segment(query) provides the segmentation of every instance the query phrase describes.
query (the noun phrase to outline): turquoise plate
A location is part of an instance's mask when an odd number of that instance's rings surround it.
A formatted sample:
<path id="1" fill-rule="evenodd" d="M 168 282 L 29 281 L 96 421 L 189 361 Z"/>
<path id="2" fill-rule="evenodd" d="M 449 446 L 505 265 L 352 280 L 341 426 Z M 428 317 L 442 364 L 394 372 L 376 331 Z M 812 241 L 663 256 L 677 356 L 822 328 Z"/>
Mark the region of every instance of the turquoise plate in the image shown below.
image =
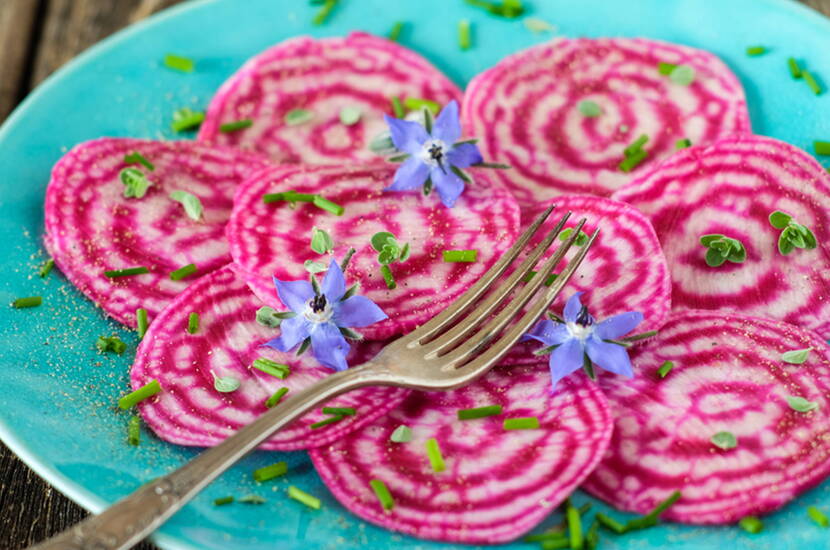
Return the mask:
<path id="1" fill-rule="evenodd" d="M 20 296 L 44 295 L 44 306 L 26 310 L 0 309 L 0 347 L 3 351 L 0 399 L 0 438 L 44 478 L 86 508 L 97 512 L 146 481 L 172 470 L 197 452 L 146 435 L 138 449 L 125 444 L 127 417 L 113 406 L 127 387 L 130 352 L 121 357 L 101 356 L 94 351 L 95 336 L 115 331 L 134 349 L 137 337 L 108 320 L 57 273 L 42 281 L 35 272 L 44 257 L 41 245 L 43 195 L 51 167 L 68 148 L 82 141 L 102 136 L 173 138 L 168 126 L 172 111 L 183 106 L 203 108 L 219 85 L 250 56 L 275 43 L 298 34 L 342 35 L 355 28 L 385 35 L 396 20 L 411 22 L 400 41 L 426 56 L 460 85 L 508 54 L 550 38 L 530 33 L 520 21 L 499 20 L 458 0 L 384 1 L 380 0 L 345 1 L 321 28 L 310 25 L 315 8 L 300 0 L 217 0 L 189 3 L 144 21 L 99 44 L 53 75 L 21 105 L 0 130 L 0 240 L 6 247 L 0 258 L 0 304 Z M 678 42 L 710 50 L 724 58 L 746 87 L 754 130 L 808 148 L 813 139 L 830 137 L 830 93 L 817 97 L 787 73 L 786 58 L 793 55 L 830 82 L 830 21 L 797 4 L 781 0 L 529 0 L 533 15 L 555 24 L 562 35 L 641 36 Z M 304 453 L 262 453 L 253 455 L 221 477 L 159 531 L 153 540 L 164 549 L 367 548 L 376 549 L 455 548 L 388 532 L 353 517 L 328 494 Z M 805 514 L 806 505 L 830 503 L 830 481 L 766 519 L 764 533 L 752 536 L 735 527 L 705 528 L 668 525 L 619 537 L 603 535 L 602 550 L 671 548 L 796 549 L 826 547 L 827 532 L 813 525 Z M 276 460 L 287 460 L 292 473 L 285 479 L 258 486 L 251 480 L 251 470 Z M 197 72 L 186 76 L 163 68 L 159 60 L 170 51 L 198 60 Z M 323 498 L 323 510 L 314 511 L 284 497 L 289 482 Z M 255 493 L 268 498 L 266 505 L 212 506 L 214 497 Z M 457 46 L 456 23 L 466 17 L 474 24 L 474 48 L 463 53 Z M 758 43 L 772 49 L 765 56 L 749 58 L 743 50 Z M 535 548 L 539 546 L 516 542 L 509 549 Z"/>

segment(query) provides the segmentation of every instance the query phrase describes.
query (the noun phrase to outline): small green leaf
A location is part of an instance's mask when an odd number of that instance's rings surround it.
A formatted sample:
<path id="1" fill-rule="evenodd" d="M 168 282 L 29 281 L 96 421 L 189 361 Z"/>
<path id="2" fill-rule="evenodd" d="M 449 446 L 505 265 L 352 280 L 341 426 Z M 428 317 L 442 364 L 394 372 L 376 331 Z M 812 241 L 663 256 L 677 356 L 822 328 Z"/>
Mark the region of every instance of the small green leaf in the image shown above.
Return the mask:
<path id="1" fill-rule="evenodd" d="M 787 238 L 794 247 L 799 248 L 806 248 L 806 242 L 804 237 L 799 230 L 794 227 L 787 227 L 782 234 L 787 234 Z"/>
<path id="2" fill-rule="evenodd" d="M 577 246 L 582 246 L 587 242 L 588 238 L 584 232 L 580 231 L 576 238 L 574 242 Z M 562 231 L 559 235 L 559 239 L 563 242 L 568 240 L 573 231 L 573 228 L 567 228 Z"/>
<path id="3" fill-rule="evenodd" d="M 200 221 L 202 218 L 204 209 L 198 197 L 188 192 L 180 190 L 174 190 L 169 194 L 169 198 L 182 204 L 187 215 L 191 219 L 195 221 Z"/>
<path id="4" fill-rule="evenodd" d="M 388 242 L 388 238 L 396 239 L 392 233 L 383 231 L 375 234 L 371 237 L 371 242 L 372 246 L 377 252 L 381 252 L 383 248 Z"/>
<path id="5" fill-rule="evenodd" d="M 218 392 L 223 393 L 229 393 L 237 390 L 240 386 L 240 382 L 238 379 L 229 376 L 225 377 L 218 377 L 212 370 L 211 373 L 214 379 L 214 387 Z"/>
<path id="6" fill-rule="evenodd" d="M 787 238 L 787 230 L 781 232 L 778 242 L 778 249 L 781 255 L 787 255 L 791 253 L 795 248 L 791 241 Z"/>
<path id="7" fill-rule="evenodd" d="M 816 249 L 817 243 L 815 236 L 810 229 L 804 226 L 800 226 L 805 229 L 806 233 L 804 236 L 804 239 L 806 244 L 805 249 Z"/>
<path id="8" fill-rule="evenodd" d="M 706 264 L 711 267 L 718 267 L 727 261 L 727 257 L 726 257 L 718 250 L 714 248 L 708 248 L 705 257 Z"/>
<path id="9" fill-rule="evenodd" d="M 747 258 L 746 251 L 741 242 L 735 241 L 737 244 L 731 248 L 730 252 L 727 258 L 730 262 L 737 263 L 743 263 Z"/>
<path id="10" fill-rule="evenodd" d="M 679 65 L 672 69 L 669 75 L 670 80 L 675 83 L 681 85 L 686 86 L 690 85 L 694 82 L 696 75 L 694 68 L 688 65 Z"/>
<path id="11" fill-rule="evenodd" d="M 728 450 L 736 447 L 738 443 L 736 437 L 730 432 L 726 431 L 722 431 L 713 435 L 710 440 L 712 444 L 724 450 Z"/>
<path id="12" fill-rule="evenodd" d="M 400 254 L 398 260 L 400 262 L 405 262 L 410 256 L 411 252 L 409 243 L 405 243 L 401 249 Z"/>
<path id="13" fill-rule="evenodd" d="M 779 211 L 775 211 L 769 215 L 769 221 L 771 225 L 777 229 L 782 229 L 786 228 L 792 217 L 784 212 Z"/>
<path id="14" fill-rule="evenodd" d="M 303 109 L 294 109 L 287 112 L 284 117 L 284 121 L 287 125 L 291 126 L 300 125 L 308 122 L 313 119 L 313 112 Z"/>
<path id="15" fill-rule="evenodd" d="M 346 106 L 341 109 L 339 114 L 339 118 L 342 124 L 347 126 L 351 126 L 355 124 L 361 119 L 362 113 L 360 109 L 356 107 L 352 106 Z"/>
<path id="16" fill-rule="evenodd" d="M 391 249 L 391 247 L 385 247 L 384 250 L 379 253 L 378 258 L 378 263 L 382 265 L 388 265 L 392 263 L 396 260 L 397 256 L 397 249 Z"/>
<path id="17" fill-rule="evenodd" d="M 808 412 L 819 408 L 818 403 L 812 402 L 802 397 L 798 396 L 786 396 L 786 399 L 790 408 L 798 412 Z"/>
<path id="18" fill-rule="evenodd" d="M 119 177 L 122 183 L 125 187 L 123 193 L 124 198 L 143 198 L 149 187 L 153 185 L 140 170 L 133 168 L 124 168 L 119 173 Z"/>
<path id="19" fill-rule="evenodd" d="M 391 139 L 391 136 L 388 131 L 377 135 L 369 142 L 368 149 L 372 152 L 382 155 L 390 154 L 396 150 L 394 144 Z"/>
<path id="20" fill-rule="evenodd" d="M 334 245 L 332 237 L 324 230 L 314 227 L 312 230 L 311 249 L 318 254 L 325 254 L 331 252 L 333 249 Z"/>
<path id="21" fill-rule="evenodd" d="M 602 110 L 600 106 L 595 102 L 590 100 L 583 100 L 578 103 L 577 107 L 580 113 L 584 116 L 588 118 L 592 118 L 600 116 L 602 114 Z"/>
<path id="22" fill-rule="evenodd" d="M 258 324 L 268 327 L 273 328 L 279 327 L 282 320 L 281 318 L 277 316 L 277 312 L 272 308 L 268 306 L 263 306 L 257 310 L 255 319 Z"/>
<path id="23" fill-rule="evenodd" d="M 792 364 L 802 364 L 806 362 L 809 356 L 809 353 L 814 349 L 812 347 L 804 349 L 796 350 L 792 350 L 782 353 L 781 360 L 787 363 Z"/>
<path id="24" fill-rule="evenodd" d="M 412 432 L 410 428 L 404 425 L 400 425 L 391 433 L 390 440 L 393 442 L 399 443 L 403 443 L 410 442 L 413 437 Z"/>
<path id="25" fill-rule="evenodd" d="M 329 268 L 325 263 L 317 261 L 309 260 L 304 261 L 304 267 L 309 273 L 314 274 L 324 272 Z"/>
<path id="26" fill-rule="evenodd" d="M 700 237 L 700 242 L 702 246 L 708 247 L 714 242 L 724 238 L 725 236 L 721 234 L 708 234 Z"/>
<path id="27" fill-rule="evenodd" d="M 429 196 L 432 190 L 433 186 L 433 184 L 431 178 L 427 178 L 427 179 L 422 189 L 424 196 Z"/>

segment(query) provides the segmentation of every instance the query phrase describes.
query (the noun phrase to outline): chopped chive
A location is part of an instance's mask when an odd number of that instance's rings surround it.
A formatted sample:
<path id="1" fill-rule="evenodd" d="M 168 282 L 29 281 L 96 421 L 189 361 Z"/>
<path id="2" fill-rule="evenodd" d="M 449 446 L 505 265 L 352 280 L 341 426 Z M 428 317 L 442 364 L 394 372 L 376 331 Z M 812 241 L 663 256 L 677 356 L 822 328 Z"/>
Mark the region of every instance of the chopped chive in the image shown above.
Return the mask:
<path id="1" fill-rule="evenodd" d="M 797 61 L 793 57 L 789 57 L 787 61 L 791 76 L 795 79 L 799 79 L 802 78 L 802 71 Z"/>
<path id="2" fill-rule="evenodd" d="M 337 4 L 337 0 L 324 0 L 321 7 L 312 20 L 313 25 L 321 25 L 326 22 L 334 8 L 335 8 Z"/>
<path id="3" fill-rule="evenodd" d="M 378 479 L 370 479 L 370 485 L 384 510 L 391 510 L 394 506 L 394 501 L 388 489 L 383 481 Z"/>
<path id="4" fill-rule="evenodd" d="M 581 550 L 583 547 L 583 537 L 581 519 L 578 509 L 568 500 L 566 504 L 566 518 L 568 526 L 570 544 L 570 548 L 576 550 Z"/>
<path id="5" fill-rule="evenodd" d="M 620 170 L 627 173 L 630 172 L 642 163 L 642 162 L 647 156 L 647 151 L 640 149 L 635 153 L 631 155 L 626 157 L 620 162 L 619 167 Z"/>
<path id="6" fill-rule="evenodd" d="M 600 106 L 595 102 L 590 100 L 583 100 L 578 103 L 577 107 L 579 112 L 584 116 L 590 118 L 598 117 L 602 114 L 602 110 Z"/>
<path id="7" fill-rule="evenodd" d="M 361 111 L 358 107 L 352 106 L 344 106 L 339 113 L 339 118 L 341 123 L 347 126 L 351 126 L 359 122 L 362 115 Z"/>
<path id="8" fill-rule="evenodd" d="M 315 206 L 321 209 L 329 212 L 339 216 L 343 215 L 344 211 L 344 207 L 329 200 L 321 196 L 316 195 L 312 201 Z"/>
<path id="9" fill-rule="evenodd" d="M 586 533 L 585 540 L 586 544 L 585 545 L 586 550 L 595 550 L 599 543 L 599 523 L 595 519 L 591 525 Z"/>
<path id="10" fill-rule="evenodd" d="M 146 333 L 149 325 L 148 320 L 148 313 L 146 309 L 142 308 L 138 308 L 136 311 L 137 332 L 139 339 L 142 339 Z"/>
<path id="11" fill-rule="evenodd" d="M 542 19 L 533 17 L 527 17 L 523 19 L 524 26 L 530 31 L 534 33 L 555 32 L 557 28 L 556 26 Z"/>
<path id="12" fill-rule="evenodd" d="M 266 194 L 262 196 L 263 203 L 267 204 L 284 201 L 291 202 L 313 202 L 316 195 L 312 194 L 296 193 L 298 192 L 292 190 L 284 192 Z"/>
<path id="13" fill-rule="evenodd" d="M 431 100 L 420 98 L 406 98 L 403 103 L 406 108 L 411 111 L 419 111 L 422 109 L 428 109 L 433 115 L 437 115 L 439 112 L 441 107 L 439 103 Z M 454 144 L 458 146 L 458 143 Z"/>
<path id="14" fill-rule="evenodd" d="M 762 55 L 768 51 L 764 46 L 751 46 L 746 48 L 746 54 L 749 56 L 757 56 Z"/>
<path id="15" fill-rule="evenodd" d="M 260 482 L 267 481 L 287 473 L 288 469 L 287 462 L 281 461 L 276 463 L 257 469 L 252 472 L 252 476 L 255 481 Z"/>
<path id="16" fill-rule="evenodd" d="M 150 171 L 154 171 L 155 167 L 153 164 L 140 153 L 136 151 L 131 153 L 124 156 L 124 163 L 129 164 L 140 164 L 146 168 Z"/>
<path id="17" fill-rule="evenodd" d="M 174 271 L 169 274 L 170 279 L 177 281 L 189 276 L 197 272 L 198 268 L 195 264 L 188 264 Z"/>
<path id="18" fill-rule="evenodd" d="M 253 122 L 251 119 L 243 119 L 239 120 L 222 124 L 219 128 L 220 132 L 225 133 L 232 133 L 252 126 Z"/>
<path id="19" fill-rule="evenodd" d="M 621 534 L 625 533 L 625 526 L 618 521 L 602 513 L 597 513 L 595 517 L 598 522 L 603 526 L 607 528 L 617 534 Z"/>
<path id="20" fill-rule="evenodd" d="M 288 494 L 289 498 L 296 500 L 311 508 L 318 510 L 321 508 L 321 500 L 293 486 L 288 487 Z"/>
<path id="21" fill-rule="evenodd" d="M 50 258 L 39 268 L 39 277 L 43 278 L 47 277 L 52 270 L 54 266 L 54 259 Z"/>
<path id="22" fill-rule="evenodd" d="M 342 421 L 346 417 L 343 415 L 335 415 L 328 418 L 312 424 L 310 426 L 311 429 L 316 429 L 335 423 Z"/>
<path id="23" fill-rule="evenodd" d="M 816 80 L 812 73 L 806 70 L 802 70 L 802 77 L 807 85 L 808 85 L 815 95 L 819 95 L 823 92 L 823 88 L 821 86 Z"/>
<path id="24" fill-rule="evenodd" d="M 323 407 L 321 411 L 325 414 L 336 415 L 343 415 L 352 416 L 356 415 L 356 409 L 349 407 Z"/>
<path id="25" fill-rule="evenodd" d="M 284 395 L 289 392 L 289 388 L 285 387 L 281 387 L 271 396 L 266 400 L 265 404 L 266 408 L 271 408 L 278 404 L 281 400 Z"/>
<path id="26" fill-rule="evenodd" d="M 189 314 L 188 321 L 187 332 L 190 334 L 194 334 L 198 332 L 200 319 L 198 312 L 192 312 Z"/>
<path id="27" fill-rule="evenodd" d="M 224 496 L 226 497 L 221 497 L 214 500 L 214 505 L 217 506 L 221 506 L 229 504 L 235 501 L 233 496 Z"/>
<path id="28" fill-rule="evenodd" d="M 661 378 L 665 378 L 669 372 L 673 369 L 674 365 L 672 361 L 667 360 L 660 366 L 657 372 Z"/>
<path id="29" fill-rule="evenodd" d="M 625 157 L 629 157 L 639 152 L 642 148 L 649 140 L 649 136 L 646 134 L 641 134 L 637 139 L 624 149 L 623 153 Z"/>
<path id="30" fill-rule="evenodd" d="M 285 379 L 290 373 L 290 368 L 288 365 L 279 363 L 266 358 L 260 357 L 252 362 L 251 366 L 265 373 L 280 379 Z"/>
<path id="31" fill-rule="evenodd" d="M 412 432 L 409 427 L 404 425 L 400 425 L 394 430 L 390 436 L 390 441 L 398 443 L 406 443 L 412 441 Z"/>
<path id="32" fill-rule="evenodd" d="M 458 22 L 458 40 L 459 46 L 461 50 L 468 50 L 471 46 L 472 42 L 471 35 L 471 25 L 470 21 L 466 19 L 463 19 Z"/>
<path id="33" fill-rule="evenodd" d="M 683 139 L 678 139 L 675 144 L 675 149 L 682 149 L 686 148 L 691 147 L 692 143 L 690 139 L 686 138 L 681 138 Z"/>
<path id="34" fill-rule="evenodd" d="M 391 290 L 396 288 L 397 286 L 394 276 L 390 269 L 388 265 L 381 265 L 380 271 L 386 284 L 387 288 Z"/>
<path id="35" fill-rule="evenodd" d="M 400 119 L 404 118 L 406 113 L 399 97 L 395 96 L 390 99 L 394 117 Z"/>
<path id="36" fill-rule="evenodd" d="M 525 542 L 536 542 L 555 541 L 564 540 L 567 544 L 566 548 L 570 547 L 570 542 L 560 526 L 558 526 L 553 529 L 542 533 L 525 536 L 522 540 Z"/>
<path id="37" fill-rule="evenodd" d="M 243 503 L 260 505 L 265 503 L 268 501 L 263 497 L 258 495 L 250 494 L 239 498 L 237 502 Z"/>
<path id="38" fill-rule="evenodd" d="M 138 446 L 140 442 L 140 417 L 134 415 L 129 419 L 128 430 L 128 443 L 133 446 Z"/>
<path id="39" fill-rule="evenodd" d="M 289 111 L 283 116 L 284 123 L 290 126 L 296 126 L 310 122 L 314 118 L 314 114 L 310 110 L 299 109 L 293 109 Z"/>
<path id="40" fill-rule="evenodd" d="M 809 506 L 807 509 L 807 513 L 810 518 L 819 526 L 825 528 L 830 527 L 830 519 L 820 509 L 815 506 Z"/>
<path id="41" fill-rule="evenodd" d="M 512 430 L 535 429 L 539 428 L 539 421 L 537 417 L 520 417 L 516 418 L 510 418 L 504 419 L 503 426 L 503 430 Z"/>
<path id="42" fill-rule="evenodd" d="M 562 550 L 571 548 L 571 543 L 569 538 L 562 538 L 553 540 L 543 541 L 541 545 L 542 550 Z"/>
<path id="43" fill-rule="evenodd" d="M 544 283 L 545 286 L 551 286 L 558 276 L 559 275 L 555 273 L 551 273 L 547 278 Z M 529 271 L 522 280 L 526 283 L 530 282 L 533 278 L 538 272 L 534 271 Z"/>
<path id="44" fill-rule="evenodd" d="M 100 353 L 111 351 L 119 355 L 123 353 L 126 349 L 126 344 L 116 336 L 109 337 L 101 336 L 96 340 L 96 347 Z"/>
<path id="45" fill-rule="evenodd" d="M 443 261 L 453 263 L 471 263 L 477 261 L 478 250 L 443 250 Z"/>
<path id="46" fill-rule="evenodd" d="M 746 531 L 753 534 L 756 534 L 762 531 L 763 525 L 760 519 L 754 516 L 746 516 L 739 521 L 739 526 Z"/>
<path id="47" fill-rule="evenodd" d="M 171 69 L 187 73 L 194 72 L 195 64 L 192 59 L 174 54 L 166 54 L 164 57 L 163 62 L 165 66 Z"/>
<path id="48" fill-rule="evenodd" d="M 28 308 L 40 306 L 42 303 L 42 296 L 32 296 L 30 297 L 24 297 L 15 299 L 12 303 L 12 307 L 17 308 Z"/>
<path id="49" fill-rule="evenodd" d="M 105 271 L 104 275 L 109 278 L 114 278 L 144 274 L 149 273 L 149 268 L 142 266 L 141 267 L 125 268 L 127 269 Z"/>
<path id="50" fill-rule="evenodd" d="M 201 125 L 205 117 L 205 112 L 195 111 L 187 107 L 174 111 L 171 127 L 175 132 L 180 132 L 193 129 Z"/>
<path id="51" fill-rule="evenodd" d="M 667 76 L 671 74 L 671 72 L 678 66 L 675 64 L 663 62 L 658 62 L 658 72 L 662 75 Z"/>
<path id="52" fill-rule="evenodd" d="M 388 36 L 389 40 L 394 41 L 398 41 L 406 23 L 402 21 L 397 21 L 393 26 Z"/>
<path id="53" fill-rule="evenodd" d="M 430 464 L 434 472 L 441 472 L 445 470 L 445 464 L 437 439 L 433 437 L 426 440 L 425 446 Z"/>
<path id="54" fill-rule="evenodd" d="M 149 382 L 140 388 L 120 398 L 117 405 L 122 409 L 126 410 L 132 407 L 138 403 L 160 392 L 161 391 L 161 387 L 158 381 L 154 379 Z"/>
<path id="55" fill-rule="evenodd" d="M 814 143 L 814 149 L 817 155 L 830 155 L 830 141 L 825 141 L 815 140 Z"/>
<path id="56" fill-rule="evenodd" d="M 459 420 L 466 420 L 483 418 L 498 415 L 502 413 L 502 405 L 491 405 L 475 408 L 463 409 L 457 411 L 457 416 Z"/>
<path id="57" fill-rule="evenodd" d="M 628 521 L 624 527 L 625 532 L 656 526 L 659 522 L 659 516 L 682 497 L 681 491 L 674 491 L 671 495 L 656 505 L 647 515 Z"/>

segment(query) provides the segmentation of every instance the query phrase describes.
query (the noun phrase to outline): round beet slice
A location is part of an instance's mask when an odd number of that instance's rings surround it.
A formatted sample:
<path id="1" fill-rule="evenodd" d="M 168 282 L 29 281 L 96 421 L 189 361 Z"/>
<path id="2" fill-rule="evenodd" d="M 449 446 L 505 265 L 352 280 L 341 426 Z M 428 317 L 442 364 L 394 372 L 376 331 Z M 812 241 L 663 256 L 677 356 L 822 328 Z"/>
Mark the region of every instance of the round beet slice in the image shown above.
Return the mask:
<path id="1" fill-rule="evenodd" d="M 318 39 L 305 36 L 287 40 L 252 58 L 219 89 L 209 106 L 197 139 L 261 152 L 279 162 L 322 164 L 377 161 L 382 159 L 368 148 L 370 141 L 387 128 L 382 115 L 393 114 L 391 102 L 392 97 L 430 100 L 443 105 L 454 99 L 460 102 L 462 92 L 438 70 L 418 54 L 391 41 L 356 31 L 345 37 Z M 250 127 L 232 132 L 222 132 L 222 124 L 250 119 Z"/>
<path id="2" fill-rule="evenodd" d="M 645 513 L 676 490 L 683 492 L 680 500 L 661 515 L 666 519 L 693 524 L 727 524 L 743 517 L 771 512 L 830 475 L 830 348 L 813 333 L 782 322 L 702 310 L 673 313 L 656 338 L 632 349 L 631 356 L 636 374 L 631 380 L 606 374 L 599 379 L 614 412 L 615 429 L 608 452 L 583 487 L 591 493 L 623 510 Z M 781 359 L 782 352 L 813 348 L 804 364 L 788 364 Z M 789 405 L 787 397 L 800 397 L 816 405 L 815 411 L 800 412 Z M 720 432 L 727 432 L 736 438 L 736 447 L 716 446 L 711 439 Z M 664 378 L 657 372 L 666 360 L 675 364 Z"/>
<path id="3" fill-rule="evenodd" d="M 616 194 L 615 198 L 631 203 L 651 218 L 669 263 L 673 285 L 673 306 L 677 309 L 722 309 L 781 320 L 816 331 L 826 339 L 830 337 L 830 255 L 826 247 L 830 234 L 830 175 L 808 154 L 784 142 L 761 136 L 744 135 L 725 139 L 709 147 L 693 148 L 680 153 Z M 771 226 L 768 216 L 776 210 L 784 211 L 813 232 L 818 243 L 815 249 L 796 249 L 786 256 L 779 253 L 777 242 L 782 231 Z M 720 234 L 740 241 L 747 252 L 744 263 L 726 262 L 716 268 L 706 264 L 707 248 L 700 243 L 701 235 Z"/>
<path id="4" fill-rule="evenodd" d="M 584 377 L 565 378 L 555 394 L 550 394 L 550 376 L 546 363 L 496 369 L 468 387 L 450 392 L 413 392 L 400 406 L 373 423 L 333 443 L 310 451 L 311 458 L 320 476 L 338 500 L 357 516 L 389 529 L 427 539 L 478 544 L 499 543 L 513 540 L 538 524 L 560 504 L 592 470 L 601 457 L 610 439 L 612 419 L 604 397 L 594 383 Z M 503 414 L 472 420 L 458 420 L 458 410 L 501 404 Z M 383 482 L 394 500 L 394 508 L 385 512 L 369 484 L 374 478 Z M 436 438 L 446 470 L 435 473 L 427 456 L 426 441 Z M 504 418 L 537 417 L 539 429 L 504 430 Z M 412 441 L 405 443 L 391 442 L 390 435 L 402 424 L 411 429 Z"/>
<path id="5" fill-rule="evenodd" d="M 526 209 L 522 215 L 523 226 L 528 226 L 550 204 L 557 206 L 544 228 L 552 228 L 558 221 L 561 214 L 567 211 L 573 212 L 565 228 L 573 228 L 582 217 L 587 219 L 583 232 L 587 235 L 600 228 L 600 235 L 578 270 L 552 307 L 553 312 L 561 316 L 566 300 L 576 292 L 584 292 L 582 300 L 589 308 L 592 315 L 599 320 L 629 311 L 640 311 L 645 319 L 634 331 L 638 333 L 659 329 L 671 309 L 671 283 L 669 269 L 652 225 L 644 215 L 628 204 L 602 197 L 569 195 Z M 504 361 L 510 364 L 533 362 L 540 360 L 531 353 L 542 347 L 537 341 L 518 343 Z M 541 241 L 545 233 L 540 231 L 532 243 Z M 577 252 L 574 248 L 565 258 L 570 258 Z"/>
<path id="6" fill-rule="evenodd" d="M 132 139 L 104 138 L 83 143 L 73 148 L 54 167 L 45 198 L 45 245 L 59 267 L 69 280 L 108 314 L 124 324 L 135 326 L 135 310 L 144 307 L 152 318 L 197 277 L 221 267 L 230 261 L 224 229 L 231 210 L 234 191 L 244 178 L 266 165 L 266 160 L 256 155 L 184 141 L 166 142 Z M 125 168 L 140 169 L 152 183 L 142 198 L 126 198 L 119 174 Z M 181 203 L 170 199 L 169 194 L 176 190 L 186 191 L 198 197 L 204 209 L 201 221 L 195 221 L 187 215 Z M 105 272 L 145 266 L 150 273 L 114 278 L 106 277 Z M 182 280 L 171 280 L 170 273 L 189 264 L 195 264 L 199 271 Z M 139 163 L 127 163 L 124 156 L 138 153 L 154 167 L 153 171 Z"/>
<path id="7" fill-rule="evenodd" d="M 326 167 L 282 166 L 261 172 L 240 186 L 227 232 L 233 259 L 259 298 L 275 308 L 285 310 L 275 291 L 273 277 L 283 280 L 300 280 L 309 277 L 303 263 L 308 260 L 329 263 L 328 256 L 318 255 L 309 247 L 313 227 L 327 231 L 334 240 L 334 256 L 340 260 L 351 246 L 356 250 L 345 273 L 347 284 L 361 283 L 360 293 L 374 301 L 388 316 L 387 320 L 359 329 L 368 339 L 382 339 L 407 332 L 431 318 L 461 294 L 491 266 L 512 244 L 518 231 L 519 211 L 514 199 L 501 185 L 493 182 L 491 172 L 481 169 L 470 171 L 476 181 L 468 186 L 453 208 L 445 208 L 434 193 L 425 198 L 420 191 L 396 192 L 382 190 L 393 180 L 394 166 L 375 165 L 363 167 Z M 377 251 L 371 245 L 371 237 L 381 231 L 392 232 L 401 246 L 408 242 L 411 252 L 409 259 L 389 265 L 398 286 L 390 290 L 381 274 Z M 286 201 L 265 204 L 263 195 L 289 190 L 307 194 L 320 194 L 344 208 L 343 215 L 337 216 L 308 203 L 298 202 L 293 210 Z M 471 263 L 450 263 L 443 260 L 443 250 L 477 250 L 477 260 Z"/>
<path id="8" fill-rule="evenodd" d="M 674 153 L 677 140 L 686 138 L 699 145 L 732 133 L 749 131 L 750 125 L 743 89 L 731 70 L 713 54 L 684 46 L 652 40 L 620 38 L 588 39 L 561 39 L 514 54 L 473 79 L 465 92 L 462 114 L 466 135 L 477 136 L 484 159 L 510 164 L 514 169 L 497 174 L 513 191 L 522 208 L 561 194 L 588 193 L 607 196 L 649 165 Z M 645 134 L 649 138 L 643 148 L 649 156 L 628 173 L 619 168 L 626 148 Z M 658 70 L 660 62 L 693 68 L 695 76 L 691 84 L 683 85 Z"/>
<path id="9" fill-rule="evenodd" d="M 262 305 L 230 265 L 200 279 L 181 294 L 152 322 L 138 349 L 131 375 L 133 388 L 138 388 L 154 378 L 159 381 L 163 391 L 140 405 L 141 414 L 158 436 L 172 443 L 195 446 L 213 446 L 267 410 L 266 400 L 282 387 L 289 389 L 283 400 L 334 372 L 319 364 L 310 353 L 298 357 L 294 354 L 284 354 L 262 345 L 279 333 L 277 329 L 264 326 L 256 322 L 256 312 Z M 325 406 L 354 408 L 357 413 L 338 422 L 317 428 L 310 425 L 330 417 L 317 408 L 279 432 L 261 447 L 273 450 L 291 450 L 327 444 L 385 414 L 403 400 L 409 390 L 379 387 L 352 391 L 334 399 Z M 349 361 L 354 367 L 372 357 L 383 347 L 382 343 L 353 343 Z M 290 374 L 283 380 L 250 366 L 259 357 L 290 366 Z M 232 377 L 241 383 L 234 392 L 221 393 L 214 388 L 214 374 L 218 377 Z M 194 335 L 188 332 L 188 320 L 192 312 L 199 314 L 199 329 Z"/>

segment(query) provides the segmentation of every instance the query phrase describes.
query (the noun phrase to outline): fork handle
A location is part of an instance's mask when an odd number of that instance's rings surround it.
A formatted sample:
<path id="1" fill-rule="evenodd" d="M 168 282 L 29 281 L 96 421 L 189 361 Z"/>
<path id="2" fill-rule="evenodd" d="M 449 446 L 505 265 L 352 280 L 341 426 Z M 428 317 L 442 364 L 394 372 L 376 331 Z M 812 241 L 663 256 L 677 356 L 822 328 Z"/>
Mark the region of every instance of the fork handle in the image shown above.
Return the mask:
<path id="1" fill-rule="evenodd" d="M 29 550 L 116 550 L 127 549 L 147 536 L 189 501 L 202 489 L 231 466 L 276 432 L 317 405 L 337 395 L 361 387 L 384 383 L 378 369 L 366 364 L 329 375 L 316 384 L 286 399 L 216 446 L 203 452 L 183 466 L 169 474 L 143 486 L 98 515 L 92 516 L 48 540 L 34 546 Z"/>

